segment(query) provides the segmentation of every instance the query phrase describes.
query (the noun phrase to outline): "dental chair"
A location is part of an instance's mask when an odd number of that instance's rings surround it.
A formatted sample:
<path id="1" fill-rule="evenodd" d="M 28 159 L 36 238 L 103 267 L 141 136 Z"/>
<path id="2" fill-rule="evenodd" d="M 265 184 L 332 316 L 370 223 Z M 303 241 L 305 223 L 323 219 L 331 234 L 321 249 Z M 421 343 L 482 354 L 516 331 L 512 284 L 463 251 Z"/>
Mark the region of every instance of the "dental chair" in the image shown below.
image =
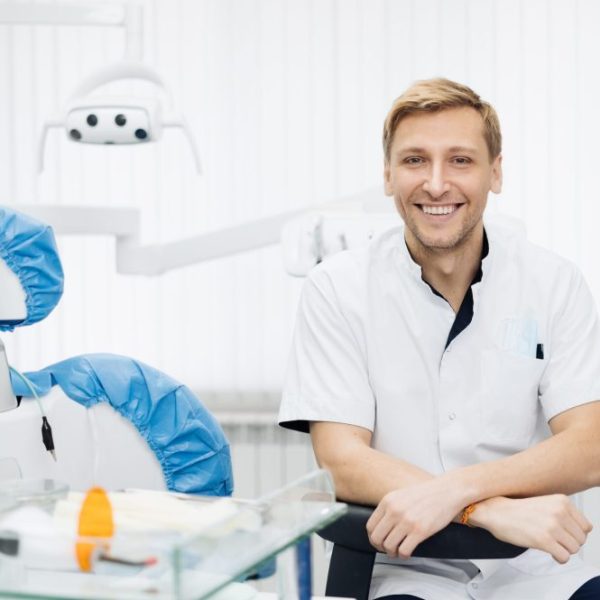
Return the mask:
<path id="1" fill-rule="evenodd" d="M 368 600 L 373 568 L 377 551 L 370 543 L 365 525 L 375 508 L 350 504 L 348 512 L 338 520 L 320 531 L 319 535 L 334 544 L 330 562 L 325 595 L 337 597 L 352 597 L 358 600 Z M 424 541 L 416 547 L 413 556 L 427 558 L 464 559 L 501 559 L 514 558 L 527 549 L 498 540 L 486 530 L 475 527 L 469 527 L 452 522 L 448 526 Z"/>
<path id="2" fill-rule="evenodd" d="M 233 478 L 229 443 L 216 420 L 188 388 L 161 372 L 132 358 L 110 354 L 88 354 L 67 359 L 35 372 L 21 374 L 9 366 L 4 346 L 0 339 L 0 480 L 14 478 L 63 481 L 71 490 L 84 491 L 99 485 L 109 491 L 130 488 L 170 491 L 207 496 L 230 496 L 233 491 Z M 60 301 L 63 289 L 63 272 L 51 227 L 0 205 L 0 332 L 35 323 L 46 317 Z M 269 561 L 248 576 L 258 579 L 272 575 L 275 569 L 274 561 Z M 52 423 L 53 431 L 49 439 L 48 422 Z"/>
<path id="3" fill-rule="evenodd" d="M 164 489 L 180 492 L 219 496 L 231 496 L 233 485 L 229 445 L 218 423 L 189 389 L 157 370 L 131 358 L 107 354 L 92 354 L 70 358 L 35 372 L 21 375 L 10 367 L 0 340 L 0 479 L 15 478 L 57 479 L 65 482 L 74 490 L 84 491 L 94 484 L 110 490 L 127 488 Z M 63 289 L 63 273 L 52 230 L 36 220 L 5 207 L 0 207 L 0 332 L 36 323 L 46 317 L 59 302 Z M 52 426 L 51 440 L 41 434 L 42 422 Z"/>

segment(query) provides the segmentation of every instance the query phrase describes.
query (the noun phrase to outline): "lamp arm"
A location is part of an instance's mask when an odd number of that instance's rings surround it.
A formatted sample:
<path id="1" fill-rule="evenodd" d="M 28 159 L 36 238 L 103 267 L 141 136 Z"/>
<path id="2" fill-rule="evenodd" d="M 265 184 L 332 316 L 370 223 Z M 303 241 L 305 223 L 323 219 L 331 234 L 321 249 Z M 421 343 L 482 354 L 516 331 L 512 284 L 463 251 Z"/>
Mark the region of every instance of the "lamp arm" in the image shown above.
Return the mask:
<path id="1" fill-rule="evenodd" d="M 216 231 L 199 234 L 185 239 L 163 244 L 140 245 L 137 236 L 125 236 L 117 239 L 117 272 L 124 274 L 140 274 L 148 276 L 156 276 L 171 270 L 214 259 L 254 250 L 279 243 L 283 226 L 289 219 L 297 216 L 305 211 L 292 211 Z"/>
<path id="2" fill-rule="evenodd" d="M 175 117 L 168 117 L 164 119 L 162 124 L 163 128 L 177 128 L 181 129 L 186 139 L 191 150 L 197 173 L 202 175 L 202 168 L 200 156 L 197 144 L 186 119 L 182 116 Z"/>
<path id="3" fill-rule="evenodd" d="M 38 145 L 38 158 L 37 156 L 38 173 L 42 173 L 44 169 L 44 162 L 45 150 L 48 134 L 49 128 L 62 128 L 64 124 L 60 120 L 54 119 L 45 122 L 41 131 L 39 140 Z"/>
<path id="4" fill-rule="evenodd" d="M 12 25 L 52 25 L 124 27 L 126 35 L 126 58 L 140 61 L 143 57 L 143 9 L 142 5 L 95 2 L 89 2 L 83 3 L 58 1 L 51 3 L 21 3 L 9 2 L 0 3 L 0 23 Z"/>
<path id="5" fill-rule="evenodd" d="M 166 87 L 164 82 L 155 70 L 144 64 L 132 61 L 124 61 L 105 66 L 92 74 L 82 81 L 72 93 L 71 98 L 78 98 L 87 95 L 102 85 L 125 79 L 137 79 L 152 82 L 166 92 Z"/>

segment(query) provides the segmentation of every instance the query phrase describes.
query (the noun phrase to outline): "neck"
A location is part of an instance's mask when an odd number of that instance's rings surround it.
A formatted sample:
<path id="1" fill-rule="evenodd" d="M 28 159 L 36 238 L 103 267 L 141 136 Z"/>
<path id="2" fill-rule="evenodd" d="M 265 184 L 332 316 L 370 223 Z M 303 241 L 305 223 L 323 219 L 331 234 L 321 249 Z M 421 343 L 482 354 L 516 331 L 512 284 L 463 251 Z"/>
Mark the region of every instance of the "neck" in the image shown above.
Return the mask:
<path id="1" fill-rule="evenodd" d="M 450 249 L 441 249 L 425 247 L 407 228 L 405 232 L 405 240 L 412 257 L 422 268 L 422 278 L 441 294 L 449 302 L 453 309 L 457 312 L 472 281 L 480 265 L 483 245 L 483 224 L 479 223 L 458 246 Z"/>

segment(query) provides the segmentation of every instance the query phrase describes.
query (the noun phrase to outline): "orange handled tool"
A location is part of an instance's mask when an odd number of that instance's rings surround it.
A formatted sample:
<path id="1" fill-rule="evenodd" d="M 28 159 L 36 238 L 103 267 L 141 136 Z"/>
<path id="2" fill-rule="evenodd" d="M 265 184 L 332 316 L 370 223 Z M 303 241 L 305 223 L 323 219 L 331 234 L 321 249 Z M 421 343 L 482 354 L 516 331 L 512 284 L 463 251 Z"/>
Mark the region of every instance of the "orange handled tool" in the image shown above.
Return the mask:
<path id="1" fill-rule="evenodd" d="M 82 504 L 79 517 L 78 533 L 80 537 L 111 538 L 114 532 L 114 524 L 112 507 L 106 491 L 98 486 L 89 490 Z M 77 541 L 76 546 L 76 556 L 80 569 L 85 572 L 91 572 L 92 556 L 98 544 L 93 542 L 85 542 Z M 104 551 L 108 551 L 108 542 L 101 545 Z"/>

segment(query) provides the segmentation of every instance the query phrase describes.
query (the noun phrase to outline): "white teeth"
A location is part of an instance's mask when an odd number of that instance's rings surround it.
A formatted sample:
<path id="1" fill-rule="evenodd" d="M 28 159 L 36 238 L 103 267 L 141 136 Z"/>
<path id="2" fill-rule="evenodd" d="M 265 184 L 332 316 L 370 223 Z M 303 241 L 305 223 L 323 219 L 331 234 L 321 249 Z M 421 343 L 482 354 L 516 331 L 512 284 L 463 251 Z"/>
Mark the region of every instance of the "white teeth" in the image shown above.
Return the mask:
<path id="1" fill-rule="evenodd" d="M 458 207 L 457 205 L 435 206 L 428 206 L 422 205 L 422 209 L 426 214 L 439 215 L 445 215 L 450 214 L 455 211 Z"/>

